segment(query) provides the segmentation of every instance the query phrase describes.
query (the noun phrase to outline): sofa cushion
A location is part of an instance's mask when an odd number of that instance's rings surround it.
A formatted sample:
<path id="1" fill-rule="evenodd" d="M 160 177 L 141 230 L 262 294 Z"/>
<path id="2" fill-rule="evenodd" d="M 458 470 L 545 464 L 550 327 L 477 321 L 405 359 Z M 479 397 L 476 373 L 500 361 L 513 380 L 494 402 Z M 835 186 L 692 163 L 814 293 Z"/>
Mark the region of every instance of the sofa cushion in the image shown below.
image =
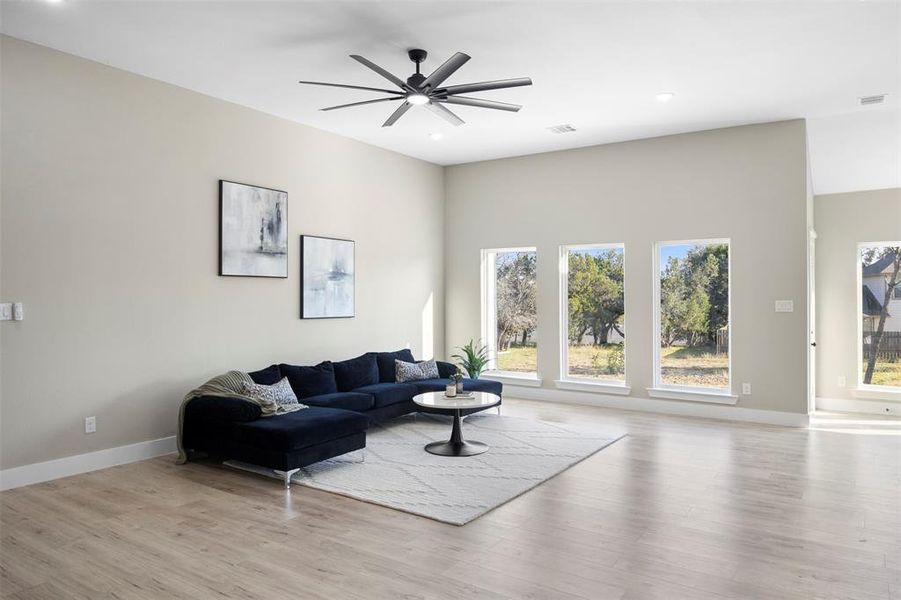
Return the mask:
<path id="1" fill-rule="evenodd" d="M 453 374 L 457 373 L 459 369 L 455 364 L 448 362 L 440 361 L 436 361 L 439 375 L 439 377 L 445 379 L 450 378 Z"/>
<path id="2" fill-rule="evenodd" d="M 247 373 L 255 383 L 265 385 L 273 385 L 279 382 L 283 376 L 280 371 L 278 365 L 274 364 L 263 369 Z"/>
<path id="3" fill-rule="evenodd" d="M 410 349 L 404 349 L 393 352 L 383 352 L 377 353 L 377 364 L 379 372 L 379 382 L 386 383 L 392 383 L 396 382 L 395 364 L 395 360 L 399 360 L 411 363 L 416 362 Z"/>
<path id="4" fill-rule="evenodd" d="M 332 363 L 326 361 L 314 366 L 297 366 L 280 363 L 279 368 L 282 374 L 287 377 L 292 388 L 299 399 L 338 392 Z"/>
<path id="5" fill-rule="evenodd" d="M 234 434 L 236 441 L 259 448 L 280 452 L 287 452 L 326 442 L 364 431 L 368 428 L 368 418 L 360 413 L 324 407 L 312 407 L 287 414 L 264 418 L 251 422 L 234 424 Z"/>
<path id="6" fill-rule="evenodd" d="M 464 391 L 478 391 L 490 393 L 500 396 L 502 395 L 502 383 L 495 381 L 483 379 L 476 380 L 466 378 L 462 379 Z M 420 393 L 431 391 L 444 391 L 449 382 L 447 379 L 432 379 L 412 382 L 412 384 L 416 386 Z"/>
<path id="7" fill-rule="evenodd" d="M 310 397 L 304 399 L 304 403 L 310 406 L 316 406 L 334 408 L 363 412 L 369 410 L 374 407 L 374 399 L 372 395 L 364 393 L 350 392 L 339 392 L 337 393 L 327 394 Z"/>
<path id="8" fill-rule="evenodd" d="M 249 422 L 259 419 L 263 413 L 260 406 L 250 401 L 238 398 L 211 396 L 201 396 L 191 400 L 185 408 L 185 419 L 206 422 Z"/>
<path id="9" fill-rule="evenodd" d="M 359 387 L 379 383 L 379 373 L 375 353 L 370 352 L 352 359 L 333 363 L 335 377 L 337 384 L 337 391 L 345 392 L 354 390 Z"/>
<path id="10" fill-rule="evenodd" d="M 412 397 L 419 392 L 416 386 L 412 384 L 398 383 L 378 383 L 357 388 L 354 392 L 369 394 L 374 398 L 374 408 L 379 408 L 390 405 L 412 400 Z"/>

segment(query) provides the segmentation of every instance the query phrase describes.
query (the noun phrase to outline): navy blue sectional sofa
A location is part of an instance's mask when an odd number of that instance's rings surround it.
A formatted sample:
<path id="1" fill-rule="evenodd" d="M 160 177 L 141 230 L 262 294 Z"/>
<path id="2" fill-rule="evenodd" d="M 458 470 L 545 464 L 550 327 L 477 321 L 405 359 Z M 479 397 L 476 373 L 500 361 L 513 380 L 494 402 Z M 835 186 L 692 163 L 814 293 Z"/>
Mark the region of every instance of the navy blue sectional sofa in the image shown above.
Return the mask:
<path id="1" fill-rule="evenodd" d="M 292 472 L 304 466 L 365 447 L 365 434 L 370 423 L 379 422 L 413 412 L 430 412 L 412 401 L 413 396 L 427 391 L 443 391 L 457 368 L 450 363 L 438 362 L 439 378 L 397 384 L 395 377 L 395 360 L 415 362 L 409 349 L 395 352 L 368 353 L 342 362 L 323 362 L 314 366 L 274 365 L 248 374 L 257 383 L 271 385 L 286 377 L 299 400 L 310 408 L 283 415 L 261 418 L 260 407 L 240 399 L 204 396 L 191 401 L 184 410 L 183 445 L 189 451 L 203 452 L 224 460 L 233 459 L 284 472 L 287 486 Z M 463 379 L 464 390 L 483 391 L 502 396 L 502 384 L 496 381 Z M 481 409 L 463 411 L 468 414 Z"/>

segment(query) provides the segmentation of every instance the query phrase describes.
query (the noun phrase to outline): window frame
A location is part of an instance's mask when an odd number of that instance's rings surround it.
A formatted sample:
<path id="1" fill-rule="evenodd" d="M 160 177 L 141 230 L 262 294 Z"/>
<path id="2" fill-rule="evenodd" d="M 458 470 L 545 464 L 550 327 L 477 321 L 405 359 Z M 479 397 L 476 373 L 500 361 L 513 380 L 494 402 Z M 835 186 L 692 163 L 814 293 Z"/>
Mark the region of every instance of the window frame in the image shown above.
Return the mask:
<path id="1" fill-rule="evenodd" d="M 496 257 L 497 253 L 520 252 L 534 252 L 536 259 L 536 287 L 539 258 L 537 246 L 519 246 L 514 247 L 484 248 L 480 250 L 481 258 L 481 337 L 486 348 L 489 360 L 484 375 L 492 378 L 540 382 L 539 376 L 540 358 L 536 351 L 536 366 L 535 371 L 524 372 L 518 371 L 506 371 L 497 369 L 497 354 L 496 350 L 497 336 L 496 274 Z M 536 314 L 537 310 L 537 297 L 536 299 Z"/>
<path id="2" fill-rule="evenodd" d="M 856 378 L 856 387 L 853 395 L 863 398 L 901 400 L 901 386 L 880 385 L 863 383 L 864 372 L 863 367 L 863 300 L 862 296 L 863 280 L 861 261 L 861 252 L 863 248 L 885 246 L 901 246 L 901 241 L 877 241 L 875 242 L 861 242 L 857 243 L 854 263 L 856 272 L 856 285 L 855 289 L 856 301 L 855 317 L 856 321 L 856 362 L 855 366 Z M 897 287 L 889 302 L 896 301 Z"/>
<path id="3" fill-rule="evenodd" d="M 555 382 L 559 388 L 579 389 L 584 386 L 621 389 L 629 394 L 628 375 L 628 361 L 625 356 L 626 344 L 624 339 L 623 345 L 624 359 L 624 371 L 622 379 L 599 379 L 574 375 L 569 374 L 568 354 L 569 302 L 568 294 L 569 264 L 569 254 L 570 250 L 591 249 L 595 250 L 616 249 L 622 250 L 623 264 L 623 303 L 626 307 L 626 248 L 624 242 L 565 244 L 559 245 L 559 262 L 558 266 L 559 278 L 559 318 L 560 328 L 559 332 L 560 368 L 559 379 Z M 628 317 L 628 311 L 624 311 L 623 322 L 625 329 Z"/>
<path id="4" fill-rule="evenodd" d="M 652 244 L 652 282 L 653 298 L 652 302 L 653 370 L 653 387 L 648 390 L 650 397 L 681 400 L 690 400 L 728 404 L 736 404 L 738 396 L 733 393 L 733 355 L 732 254 L 731 238 L 694 238 L 696 239 L 657 241 Z M 662 379 L 661 350 L 661 294 L 660 251 L 662 246 L 679 245 L 713 245 L 724 244 L 728 247 L 727 263 L 728 307 L 728 385 L 724 388 L 716 388 L 663 383 Z"/>

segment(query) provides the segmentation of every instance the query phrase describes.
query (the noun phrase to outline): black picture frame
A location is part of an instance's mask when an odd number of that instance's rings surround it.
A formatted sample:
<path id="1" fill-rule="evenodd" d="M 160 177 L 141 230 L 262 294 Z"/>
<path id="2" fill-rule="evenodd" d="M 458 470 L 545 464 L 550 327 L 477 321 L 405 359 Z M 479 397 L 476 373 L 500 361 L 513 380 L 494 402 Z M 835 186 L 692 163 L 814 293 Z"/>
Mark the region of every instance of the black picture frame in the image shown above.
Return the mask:
<path id="1" fill-rule="evenodd" d="M 218 275 L 224 277 L 248 277 L 272 279 L 287 279 L 289 275 L 290 235 L 286 233 L 285 244 L 285 266 L 283 275 L 252 274 L 234 273 L 226 273 L 224 262 L 225 244 L 224 225 L 225 221 L 224 216 L 225 207 L 224 200 L 225 185 L 232 185 L 260 189 L 285 195 L 285 212 L 284 219 L 287 230 L 289 222 L 289 196 L 287 191 L 257 185 L 223 179 L 219 179 L 219 217 L 218 240 Z"/>
<path id="2" fill-rule="evenodd" d="M 355 267 L 355 241 L 348 239 L 314 235 L 300 235 L 300 264 L 299 268 L 300 274 L 300 307 L 299 314 L 300 318 L 305 320 L 312 319 L 332 319 L 355 318 L 356 297 L 356 291 L 355 278 L 356 274 Z M 351 245 L 351 259 L 353 267 L 352 278 L 352 284 L 353 288 L 351 298 L 351 309 L 350 314 L 332 315 L 308 315 L 304 312 L 310 308 L 305 301 L 305 287 L 306 279 L 305 275 L 306 243 L 308 239 L 326 240 L 336 242 L 347 243 Z"/>

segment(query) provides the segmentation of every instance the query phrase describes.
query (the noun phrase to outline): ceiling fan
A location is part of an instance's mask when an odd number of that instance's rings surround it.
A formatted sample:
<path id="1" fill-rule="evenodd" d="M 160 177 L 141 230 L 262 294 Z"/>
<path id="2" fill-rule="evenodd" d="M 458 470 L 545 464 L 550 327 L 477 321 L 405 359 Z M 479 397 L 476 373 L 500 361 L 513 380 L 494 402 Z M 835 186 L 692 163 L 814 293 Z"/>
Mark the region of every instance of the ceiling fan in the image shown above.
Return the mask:
<path id="1" fill-rule="evenodd" d="M 532 85 L 530 78 L 520 78 L 447 86 L 440 85 L 472 57 L 460 52 L 456 53 L 428 76 L 420 74 L 420 64 L 427 58 L 427 51 L 420 49 L 412 49 L 407 52 L 410 59 L 416 64 L 416 72 L 405 81 L 358 54 L 349 56 L 374 71 L 397 86 L 399 90 L 310 81 L 302 81 L 298 83 L 364 90 L 392 94 L 387 97 L 323 108 L 322 112 L 382 102 L 403 101 L 400 105 L 381 126 L 391 126 L 413 106 L 422 105 L 455 126 L 461 125 L 465 122 L 444 105 L 453 104 L 516 112 L 520 110 L 521 106 L 512 104 L 463 96 L 459 94 Z"/>

